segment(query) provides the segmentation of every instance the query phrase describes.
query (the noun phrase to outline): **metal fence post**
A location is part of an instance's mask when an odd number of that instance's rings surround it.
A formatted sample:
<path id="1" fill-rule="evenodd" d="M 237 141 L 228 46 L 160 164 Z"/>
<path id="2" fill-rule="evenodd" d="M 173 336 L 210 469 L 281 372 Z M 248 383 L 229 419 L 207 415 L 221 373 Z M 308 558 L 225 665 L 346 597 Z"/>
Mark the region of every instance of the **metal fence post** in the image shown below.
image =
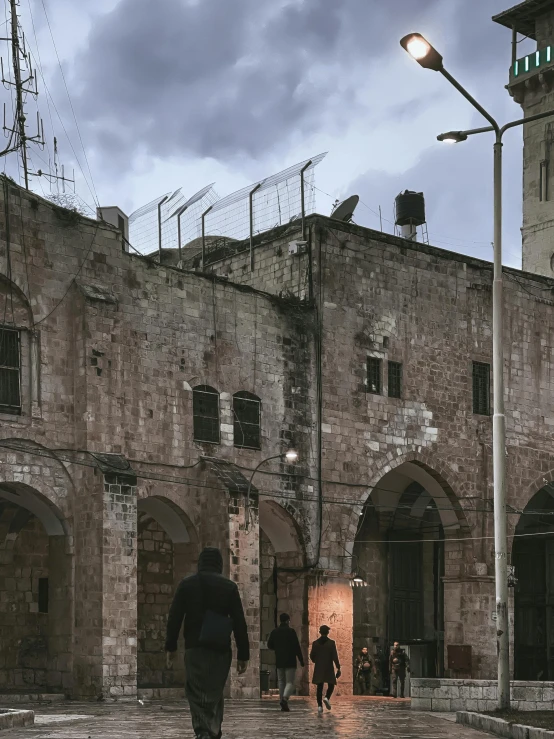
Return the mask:
<path id="1" fill-rule="evenodd" d="M 164 202 L 168 200 L 167 194 L 158 204 L 158 238 L 159 246 L 158 244 L 159 259 L 159 263 L 162 264 L 162 230 L 161 211 L 161 207 Z"/>
<path id="2" fill-rule="evenodd" d="M 312 159 L 303 166 L 300 172 L 301 182 L 301 218 L 302 236 L 302 240 L 305 240 L 305 200 L 304 183 L 305 185 L 304 172 L 312 165 Z"/>
<path id="3" fill-rule="evenodd" d="M 207 210 L 202 213 L 201 222 L 202 220 L 202 247 L 201 266 L 201 270 L 204 271 L 205 261 L 205 218 L 207 214 L 211 211 L 213 206 L 210 206 Z"/>
<path id="4" fill-rule="evenodd" d="M 257 190 L 261 187 L 261 183 L 259 183 L 249 192 L 249 223 L 250 245 L 250 271 L 253 271 L 254 267 L 253 242 L 253 196 Z"/>

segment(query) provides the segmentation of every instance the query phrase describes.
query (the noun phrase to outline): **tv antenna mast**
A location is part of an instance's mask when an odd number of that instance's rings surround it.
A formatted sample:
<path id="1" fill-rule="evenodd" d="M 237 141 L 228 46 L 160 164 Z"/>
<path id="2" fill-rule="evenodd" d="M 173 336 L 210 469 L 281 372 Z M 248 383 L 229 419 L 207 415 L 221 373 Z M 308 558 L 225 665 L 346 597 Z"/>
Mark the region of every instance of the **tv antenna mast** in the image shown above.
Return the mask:
<path id="1" fill-rule="evenodd" d="M 29 176 L 46 176 L 50 182 L 59 180 L 63 182 L 65 192 L 65 182 L 75 182 L 65 178 L 62 167 L 62 175 L 55 174 L 46 173 L 39 170 L 35 173 L 29 171 L 27 149 L 30 142 L 37 145 L 43 150 L 45 146 L 43 122 L 37 109 L 37 133 L 33 135 L 27 135 L 26 115 L 25 111 L 26 97 L 29 93 L 36 101 L 39 93 L 37 76 L 31 62 L 31 55 L 26 46 L 25 36 L 19 25 L 17 10 L 18 0 L 8 0 L 10 9 L 11 35 L 0 39 L 11 43 L 11 50 L 13 73 L 13 81 L 5 76 L 2 56 L 0 60 L 1 81 L 6 89 L 15 89 L 15 106 L 13 123 L 11 127 L 6 125 L 6 107 L 4 103 L 4 122 L 3 129 L 5 134 L 9 139 L 8 147 L 0 153 L 1 157 L 15 150 L 20 152 L 25 184 L 25 188 L 29 190 Z"/>

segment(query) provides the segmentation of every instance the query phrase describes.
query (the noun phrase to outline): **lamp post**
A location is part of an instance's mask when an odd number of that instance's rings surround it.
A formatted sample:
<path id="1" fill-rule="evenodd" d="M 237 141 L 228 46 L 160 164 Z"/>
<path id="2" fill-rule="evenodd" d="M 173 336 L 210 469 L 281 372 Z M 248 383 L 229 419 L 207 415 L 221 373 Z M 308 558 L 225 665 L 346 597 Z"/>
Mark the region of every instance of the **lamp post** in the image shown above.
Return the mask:
<path id="1" fill-rule="evenodd" d="M 400 44 L 422 67 L 440 72 L 471 104 L 489 122 L 490 126 L 463 131 L 453 131 L 439 135 L 438 140 L 456 143 L 466 140 L 470 135 L 491 131 L 495 133 L 494 151 L 494 253 L 493 276 L 493 468 L 494 502 L 495 573 L 498 674 L 498 709 L 510 708 L 508 593 L 508 561 L 506 519 L 506 450 L 503 361 L 503 287 L 502 264 L 502 138 L 506 130 L 535 120 L 554 115 L 554 110 L 519 119 L 501 126 L 443 66 L 443 58 L 424 37 L 414 32 L 402 38 Z"/>
<path id="2" fill-rule="evenodd" d="M 253 478 L 260 467 L 267 462 L 276 459 L 286 458 L 289 463 L 293 464 L 298 460 L 299 454 L 295 449 L 289 449 L 284 453 L 270 456 L 260 461 L 253 471 L 248 482 L 245 507 L 245 527 L 247 531 L 249 528 L 249 518 L 250 496 Z"/>

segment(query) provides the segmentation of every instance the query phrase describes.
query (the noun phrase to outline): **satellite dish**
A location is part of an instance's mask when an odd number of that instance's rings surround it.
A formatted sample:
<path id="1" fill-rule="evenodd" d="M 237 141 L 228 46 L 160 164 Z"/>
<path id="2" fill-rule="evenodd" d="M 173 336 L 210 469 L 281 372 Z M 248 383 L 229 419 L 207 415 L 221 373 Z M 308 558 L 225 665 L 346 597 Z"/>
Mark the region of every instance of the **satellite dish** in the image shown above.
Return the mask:
<path id="1" fill-rule="evenodd" d="M 339 220 L 345 222 L 350 222 L 359 200 L 359 195 L 354 195 L 349 197 L 338 205 L 332 212 L 330 217 L 336 220 Z"/>

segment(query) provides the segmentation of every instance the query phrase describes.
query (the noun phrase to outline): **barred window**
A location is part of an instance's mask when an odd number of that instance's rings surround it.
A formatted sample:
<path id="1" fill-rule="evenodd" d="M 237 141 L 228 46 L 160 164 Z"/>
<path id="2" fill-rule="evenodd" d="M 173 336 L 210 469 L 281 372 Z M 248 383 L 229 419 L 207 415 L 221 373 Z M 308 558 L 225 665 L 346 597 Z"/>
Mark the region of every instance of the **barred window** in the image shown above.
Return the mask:
<path id="1" fill-rule="evenodd" d="M 378 358 L 368 357 L 367 362 L 367 388 L 369 393 L 381 395 L 382 389 L 382 360 Z"/>
<path id="2" fill-rule="evenodd" d="M 195 441 L 214 443 L 220 443 L 219 399 L 219 393 L 212 387 L 204 385 L 193 388 L 193 433 Z"/>
<path id="3" fill-rule="evenodd" d="M 261 405 L 260 400 L 255 394 L 244 391 L 236 393 L 233 397 L 234 441 L 235 447 L 257 449 L 261 449 L 261 431 L 260 427 L 261 421 Z"/>
<path id="4" fill-rule="evenodd" d="M 477 362 L 473 362 L 473 369 L 472 373 L 473 379 L 473 413 L 480 415 L 490 415 L 490 365 L 487 363 Z"/>
<path id="5" fill-rule="evenodd" d="M 398 362 L 390 361 L 388 363 L 388 397 L 401 398 L 402 396 L 402 364 Z"/>
<path id="6" fill-rule="evenodd" d="M 21 379 L 20 374 L 21 370 L 20 353 L 20 332 L 14 329 L 0 328 L 0 412 L 12 414 L 21 414 Z"/>

